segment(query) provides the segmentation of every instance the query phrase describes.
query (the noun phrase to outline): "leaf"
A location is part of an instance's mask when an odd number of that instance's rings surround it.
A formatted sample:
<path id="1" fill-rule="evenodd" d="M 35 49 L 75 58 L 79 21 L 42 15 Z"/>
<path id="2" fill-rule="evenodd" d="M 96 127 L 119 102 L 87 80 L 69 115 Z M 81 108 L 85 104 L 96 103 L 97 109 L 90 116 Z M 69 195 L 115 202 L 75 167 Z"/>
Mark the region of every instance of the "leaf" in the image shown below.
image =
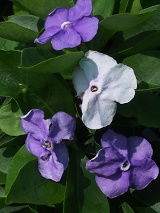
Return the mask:
<path id="1" fill-rule="evenodd" d="M 34 40 L 38 35 L 38 27 L 39 18 L 35 16 L 29 15 L 19 15 L 21 16 L 17 16 L 13 17 L 7 21 L 0 22 L 0 36 L 3 38 L 15 41 L 29 43 L 34 41 Z"/>
<path id="2" fill-rule="evenodd" d="M 0 39 L 0 49 L 3 50 L 13 50 L 18 46 L 18 42 L 12 41 L 7 39 L 1 38 Z"/>
<path id="3" fill-rule="evenodd" d="M 60 7 L 65 7 L 67 8 L 73 5 L 73 1 L 69 1 L 57 0 L 33 0 L 35 1 L 29 0 L 12 0 L 15 5 L 18 4 L 18 6 L 28 11 L 34 15 L 35 15 L 43 19 L 45 19 L 47 15 L 55 9 L 55 8 Z M 38 8 L 37 6 L 38 4 Z"/>
<path id="4" fill-rule="evenodd" d="M 160 64 L 160 51 L 146 51 L 126 58 L 126 59 L 123 60 L 123 63 L 133 68 L 134 71 L 137 79 L 138 81 L 138 83 L 145 82 L 150 85 L 156 86 L 160 86 L 160 74 L 159 70 Z"/>
<path id="5" fill-rule="evenodd" d="M 7 204 L 5 204 L 5 199 L 6 199 L 5 190 L 4 190 L 4 187 L 0 186 L 0 209 L 2 208 Z M 1 210 L 0 211 L 1 211 Z"/>
<path id="6" fill-rule="evenodd" d="M 85 168 L 85 166 L 86 158 L 81 154 L 78 151 L 74 150 L 70 159 L 70 162 L 69 167 L 67 173 L 67 183 L 65 196 L 64 207 L 64 213 L 70 213 L 71 209 L 71 205 L 72 207 L 72 212 L 80 213 L 84 213 L 89 212 L 95 213 L 99 212 L 100 213 L 104 213 L 109 212 L 109 206 L 107 198 L 100 190 L 96 184 L 94 179 L 94 175 L 89 173 Z"/>
<path id="7" fill-rule="evenodd" d="M 17 104 L 13 99 L 9 104 L 6 105 L 1 107 L 0 110 L 0 129 L 5 133 L 12 136 L 16 136 L 23 135 L 24 133 L 20 125 L 20 117 L 23 115 Z"/>
<path id="8" fill-rule="evenodd" d="M 17 149 L 16 147 L 6 147 L 8 148 L 4 147 L 6 148 L 1 148 L 0 151 L 0 163 L 1 161 L 0 166 L 0 184 L 5 184 L 8 171 L 8 168 L 10 164 L 11 160 L 15 153 L 16 153 Z"/>
<path id="9" fill-rule="evenodd" d="M 32 209 L 32 208 L 27 205 L 22 205 L 24 206 L 7 206 L 0 210 L 1 212 L 2 213 L 8 213 L 15 212 L 18 213 L 16 212 L 21 213 L 38 213 L 38 212 Z"/>
<path id="10" fill-rule="evenodd" d="M 72 115 L 76 114 L 75 113 L 75 109 L 72 95 L 69 89 L 67 84 L 61 76 L 57 74 L 52 74 L 42 73 L 37 74 L 36 72 L 29 72 L 26 70 L 18 69 L 18 65 L 20 64 L 20 56 L 21 56 L 20 52 L 12 51 L 0 51 L 0 96 L 10 96 L 14 98 L 17 102 L 23 112 L 27 113 L 30 109 L 37 108 L 41 109 L 45 111 L 46 116 L 50 117 L 51 116 L 58 111 L 64 111 Z M 43 69 L 47 69 L 48 64 L 46 63 Z"/>
<path id="11" fill-rule="evenodd" d="M 122 205 L 123 212 L 126 213 L 134 213 L 134 212 L 130 206 L 129 206 L 125 201 Z"/>
<path id="12" fill-rule="evenodd" d="M 64 197 L 64 193 L 65 187 L 60 183 L 56 183 L 50 180 L 44 179 L 40 174 L 38 170 L 37 159 L 31 154 L 26 150 L 25 146 L 23 146 L 17 153 L 13 158 L 8 171 L 6 186 L 6 192 L 7 196 L 6 203 L 9 204 L 14 203 L 12 202 L 19 203 L 29 203 L 43 205 L 51 205 L 55 203 L 58 203 L 62 201 Z"/>
<path id="13" fill-rule="evenodd" d="M 115 3 L 115 0 L 111 0 L 105 1 L 107 0 L 102 0 L 96 1 L 98 0 L 94 0 L 92 1 L 93 7 L 93 8 L 92 12 L 93 16 L 97 16 L 99 19 L 103 19 L 111 15 L 112 15 Z"/>
<path id="14" fill-rule="evenodd" d="M 22 63 L 20 69 L 24 70 L 28 72 L 47 73 L 53 73 L 58 72 L 62 74 L 64 78 L 71 78 L 74 67 L 77 66 L 80 60 L 83 56 L 84 55 L 83 52 L 74 52 L 61 55 L 57 57 L 51 58 L 47 60 L 44 60 L 40 63 L 33 65 L 35 66 L 30 66 L 30 56 L 25 52 L 28 50 L 25 50 L 22 55 Z M 32 54 L 31 52 L 31 55 L 35 54 L 34 50 Z M 29 51 L 28 52 L 29 54 Z"/>
<path id="15" fill-rule="evenodd" d="M 130 102 L 126 104 L 121 105 L 119 104 L 117 109 L 120 114 L 126 117 L 135 117 L 141 125 L 149 127 L 159 128 L 160 124 L 160 113 L 159 109 L 160 103 L 160 96 L 155 95 L 150 92 L 137 92 L 133 100 Z"/>

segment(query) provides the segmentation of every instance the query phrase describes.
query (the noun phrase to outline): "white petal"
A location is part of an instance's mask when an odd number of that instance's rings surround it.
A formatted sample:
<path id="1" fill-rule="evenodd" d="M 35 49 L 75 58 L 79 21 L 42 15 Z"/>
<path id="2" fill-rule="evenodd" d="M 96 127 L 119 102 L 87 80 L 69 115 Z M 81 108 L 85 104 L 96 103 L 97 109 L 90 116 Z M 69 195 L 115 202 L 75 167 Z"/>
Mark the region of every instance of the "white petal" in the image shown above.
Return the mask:
<path id="1" fill-rule="evenodd" d="M 73 84 L 75 89 L 77 93 L 77 96 L 81 96 L 88 88 L 89 87 L 89 83 L 84 72 L 84 70 L 79 67 L 76 67 L 73 72 L 72 77 Z"/>
<path id="2" fill-rule="evenodd" d="M 105 93 L 98 94 L 98 93 L 96 94 L 87 90 L 84 95 L 83 97 L 82 108 L 82 120 L 87 127 L 91 129 L 99 129 L 108 125 L 111 123 L 116 112 L 116 103 L 110 100 L 106 99 L 105 94 Z"/>
<path id="3" fill-rule="evenodd" d="M 85 57 L 88 59 L 92 60 L 95 64 L 97 68 L 98 75 L 104 76 L 102 75 L 107 75 L 107 74 L 110 70 L 112 68 L 117 65 L 116 59 L 115 61 L 112 57 L 111 57 L 107 55 L 94 51 L 88 50 L 90 51 L 86 52 Z"/>
<path id="4" fill-rule="evenodd" d="M 121 104 L 127 103 L 133 98 L 135 94 L 135 90 L 137 87 L 137 82 L 133 69 L 123 64 L 119 64 L 110 70 L 110 71 L 106 76 L 100 79 L 101 84 L 103 88 L 102 90 L 105 91 L 106 98 L 117 102 Z"/>

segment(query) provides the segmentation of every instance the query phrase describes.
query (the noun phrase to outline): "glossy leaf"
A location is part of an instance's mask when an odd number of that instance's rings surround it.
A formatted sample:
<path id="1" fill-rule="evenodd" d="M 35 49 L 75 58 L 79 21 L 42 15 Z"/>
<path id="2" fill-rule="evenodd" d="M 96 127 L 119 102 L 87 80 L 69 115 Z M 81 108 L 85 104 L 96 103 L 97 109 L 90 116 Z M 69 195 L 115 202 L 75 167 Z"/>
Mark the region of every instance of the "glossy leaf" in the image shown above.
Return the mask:
<path id="1" fill-rule="evenodd" d="M 7 201 L 6 199 L 7 204 L 10 204 L 14 202 L 19 203 L 28 203 L 46 205 L 50 205 L 62 201 L 64 197 L 64 193 L 65 187 L 60 183 L 56 183 L 50 180 L 44 179 L 40 174 L 38 170 L 38 168 L 37 159 L 31 154 L 26 150 L 25 146 L 23 146 L 17 153 L 12 160 L 8 172 L 6 187 Z"/>
<path id="2" fill-rule="evenodd" d="M 17 16 L 13 17 L 7 21 L 1 22 L 0 23 L 0 36 L 6 39 L 7 39 L 20 42 L 24 42 L 29 43 L 34 41 L 34 40 L 38 35 L 38 24 L 39 18 L 35 16 L 29 15 L 20 15 L 22 16 Z"/>
<path id="3" fill-rule="evenodd" d="M 22 55 L 22 64 L 20 68 L 20 69 L 24 70 L 28 72 L 47 73 L 54 73 L 58 72 L 62 74 L 64 78 L 71 78 L 74 67 L 77 66 L 80 60 L 83 56 L 83 52 L 74 52 L 66 54 L 61 55 L 57 57 L 51 58 L 47 60 L 44 60 L 40 63 L 35 64 L 34 66 L 30 66 L 30 59 L 31 55 L 35 54 L 34 50 L 33 52 L 30 56 L 28 54 L 24 53 Z"/>
<path id="4" fill-rule="evenodd" d="M 84 213 L 88 212 L 97 213 L 97 212 L 104 213 L 109 212 L 109 206 L 107 198 L 100 190 L 96 184 L 95 180 L 94 179 L 94 175 L 89 173 L 85 168 L 85 164 L 86 160 L 83 155 L 78 152 L 74 151 L 70 159 L 70 162 L 67 174 L 67 183 L 65 196 L 64 209 L 64 213 L 70 213 L 71 209 L 71 205 L 72 207 L 72 212 L 80 213 Z"/>
<path id="5" fill-rule="evenodd" d="M 160 101 L 160 96 L 158 96 L 149 92 L 137 92 L 136 95 L 132 101 L 127 104 L 122 105 L 118 105 L 118 112 L 124 116 L 127 117 L 135 117 L 141 125 L 145 126 L 150 127 L 158 128 L 160 125 L 160 115 L 159 111 Z"/>

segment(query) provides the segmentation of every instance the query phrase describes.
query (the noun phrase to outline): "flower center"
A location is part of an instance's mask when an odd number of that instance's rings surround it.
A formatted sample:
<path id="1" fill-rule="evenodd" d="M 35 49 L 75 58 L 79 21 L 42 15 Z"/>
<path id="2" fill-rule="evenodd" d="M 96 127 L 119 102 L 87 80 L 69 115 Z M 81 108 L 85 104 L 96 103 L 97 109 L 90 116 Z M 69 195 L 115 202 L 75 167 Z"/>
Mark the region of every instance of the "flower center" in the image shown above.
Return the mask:
<path id="1" fill-rule="evenodd" d="M 121 165 L 121 170 L 123 171 L 127 171 L 130 167 L 131 166 L 129 161 L 127 160 L 125 160 Z"/>
<path id="2" fill-rule="evenodd" d="M 44 161 L 48 161 L 51 155 L 52 154 L 48 153 L 40 158 Z"/>
<path id="3" fill-rule="evenodd" d="M 91 87 L 91 92 L 95 92 L 98 91 L 98 87 L 94 85 L 92 86 Z"/>
<path id="4" fill-rule="evenodd" d="M 67 28 L 70 26 L 71 22 L 67 21 L 68 22 L 63 22 L 61 25 L 61 27 L 62 29 Z"/>
<path id="5" fill-rule="evenodd" d="M 48 141 L 43 141 L 42 143 L 42 147 L 47 149 L 51 148 L 51 143 Z"/>

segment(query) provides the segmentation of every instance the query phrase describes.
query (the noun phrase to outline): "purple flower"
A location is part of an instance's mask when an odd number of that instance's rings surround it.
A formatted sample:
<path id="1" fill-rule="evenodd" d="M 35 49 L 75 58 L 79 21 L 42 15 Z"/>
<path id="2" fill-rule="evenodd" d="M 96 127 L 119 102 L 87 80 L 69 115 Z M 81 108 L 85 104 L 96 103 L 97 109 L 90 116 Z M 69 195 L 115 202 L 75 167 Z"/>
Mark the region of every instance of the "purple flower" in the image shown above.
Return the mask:
<path id="1" fill-rule="evenodd" d="M 69 9 L 63 8 L 58 8 L 54 10 L 47 16 L 44 27 L 45 29 L 44 33 L 38 38 L 34 39 L 36 40 L 34 41 L 39 43 L 44 44 L 50 40 L 51 40 L 52 45 L 53 49 L 58 50 L 60 50 L 64 48 L 72 48 L 77 46 L 80 45 L 81 41 L 86 42 L 90 41 L 96 34 L 97 33 L 98 25 L 98 19 L 94 17 L 91 17 L 90 15 L 92 11 L 92 4 L 91 0 L 77 0 L 76 5 Z"/>
<path id="2" fill-rule="evenodd" d="M 33 109 L 25 115 L 21 117 L 21 125 L 25 133 L 29 134 L 26 139 L 26 147 L 29 152 L 38 157 L 38 167 L 41 174 L 44 178 L 52 180 L 58 182 L 61 178 L 65 169 L 67 168 L 69 159 L 68 155 L 68 151 L 65 144 L 64 140 L 72 140 L 74 135 L 75 125 L 75 119 L 71 117 L 71 116 L 64 112 L 58 112 L 50 119 L 45 120 L 43 111 L 37 109 Z"/>
<path id="3" fill-rule="evenodd" d="M 127 138 L 124 135 L 118 134 L 111 130 L 109 130 L 102 136 L 101 140 L 102 148 L 93 159 L 87 161 L 86 168 L 92 173 L 96 174 L 96 182 L 99 187 L 104 194 L 109 197 L 112 198 L 116 197 L 126 192 L 128 189 L 130 187 L 137 190 L 140 190 L 146 187 L 152 180 L 156 179 L 159 173 L 159 169 L 153 160 L 151 159 L 153 152 L 152 148 L 149 142 L 145 139 L 141 137 L 135 136 Z"/>

